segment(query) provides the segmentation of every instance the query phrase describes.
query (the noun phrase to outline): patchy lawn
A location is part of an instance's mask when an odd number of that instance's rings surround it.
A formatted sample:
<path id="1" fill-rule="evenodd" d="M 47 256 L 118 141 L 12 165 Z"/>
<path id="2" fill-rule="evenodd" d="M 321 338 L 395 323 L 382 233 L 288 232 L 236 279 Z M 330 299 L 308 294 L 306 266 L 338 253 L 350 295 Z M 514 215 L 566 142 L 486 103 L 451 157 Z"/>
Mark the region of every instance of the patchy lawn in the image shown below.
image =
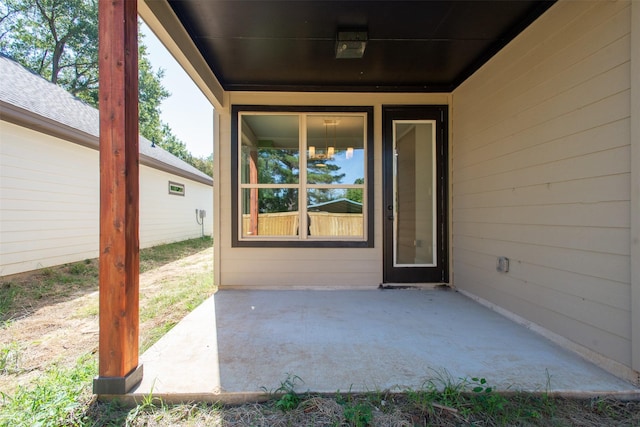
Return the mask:
<path id="1" fill-rule="evenodd" d="M 178 405 L 167 405 L 150 396 L 136 408 L 121 407 L 117 402 L 96 402 L 91 393 L 91 381 L 97 372 L 98 312 L 96 259 L 4 278 L 0 282 L 0 392 L 0 426 L 366 426 L 495 426 L 516 425 L 553 426 L 640 426 L 640 402 L 626 402 L 607 399 L 569 400 L 543 395 L 520 394 L 505 396 L 492 392 L 491 379 L 477 378 L 458 379 L 442 376 L 426 382 L 421 389 L 391 393 L 385 389 L 365 394 L 352 394 L 338 391 L 331 395 L 304 394 L 304 380 L 294 375 L 283 379 L 280 384 L 264 385 L 268 402 L 235 406 L 197 403 Z M 213 257 L 211 240 L 194 240 L 141 251 L 140 299 L 141 311 L 141 351 L 149 347 L 190 311 L 215 291 L 212 277 Z"/>

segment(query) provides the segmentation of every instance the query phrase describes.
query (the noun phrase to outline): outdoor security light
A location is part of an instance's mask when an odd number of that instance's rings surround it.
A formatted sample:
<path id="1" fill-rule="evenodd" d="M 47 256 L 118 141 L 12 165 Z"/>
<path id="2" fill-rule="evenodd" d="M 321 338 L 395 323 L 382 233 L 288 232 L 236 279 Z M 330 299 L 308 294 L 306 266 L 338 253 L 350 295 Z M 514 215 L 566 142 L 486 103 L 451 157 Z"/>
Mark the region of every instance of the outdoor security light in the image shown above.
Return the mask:
<path id="1" fill-rule="evenodd" d="M 366 47 L 367 39 L 367 31 L 338 31 L 336 42 L 336 59 L 357 59 L 362 58 Z"/>

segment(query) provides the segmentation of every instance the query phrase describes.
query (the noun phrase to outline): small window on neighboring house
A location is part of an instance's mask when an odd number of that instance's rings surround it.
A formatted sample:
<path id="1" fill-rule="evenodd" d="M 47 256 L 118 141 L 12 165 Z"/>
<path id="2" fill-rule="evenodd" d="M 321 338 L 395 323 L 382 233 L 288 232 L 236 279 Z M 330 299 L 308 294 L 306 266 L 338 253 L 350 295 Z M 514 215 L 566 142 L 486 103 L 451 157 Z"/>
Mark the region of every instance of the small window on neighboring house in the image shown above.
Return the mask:
<path id="1" fill-rule="evenodd" d="M 185 185 L 183 184 L 178 183 L 169 181 L 169 194 L 184 196 L 185 194 Z"/>

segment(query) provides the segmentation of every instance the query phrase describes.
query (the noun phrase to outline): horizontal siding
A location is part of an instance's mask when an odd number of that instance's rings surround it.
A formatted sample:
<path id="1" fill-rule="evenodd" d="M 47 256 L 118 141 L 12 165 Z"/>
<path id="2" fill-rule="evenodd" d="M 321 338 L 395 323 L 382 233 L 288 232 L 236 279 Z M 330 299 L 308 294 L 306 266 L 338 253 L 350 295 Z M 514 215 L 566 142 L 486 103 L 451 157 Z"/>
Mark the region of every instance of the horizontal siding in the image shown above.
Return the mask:
<path id="1" fill-rule="evenodd" d="M 558 311 L 550 305 L 544 304 L 550 302 L 551 298 L 540 300 L 536 296 L 533 302 L 527 298 L 528 294 L 540 292 L 549 295 L 549 293 L 535 286 L 525 287 L 530 283 L 511 279 L 507 275 L 497 278 L 492 275 L 482 275 L 483 271 L 471 265 L 461 263 L 455 278 L 468 284 L 464 290 L 476 295 L 491 294 L 493 304 L 509 309 L 518 306 L 517 315 L 546 327 L 550 324 L 554 325 L 553 332 L 565 337 L 588 348 L 594 347 L 598 349 L 598 353 L 611 359 L 629 366 L 630 360 L 629 344 L 628 339 L 617 334 L 611 333 L 567 315 L 565 307 L 561 306 Z M 580 299 L 575 299 L 567 303 L 579 303 Z M 538 318 L 542 318 L 546 321 L 541 323 Z"/>
<path id="2" fill-rule="evenodd" d="M 447 105 L 450 99 L 450 94 L 356 93 L 278 93 L 230 92 L 229 105 L 279 105 L 374 106 L 374 168 L 374 214 L 372 219 L 374 226 L 374 248 L 232 248 L 231 208 L 231 185 L 230 142 L 231 117 L 229 111 L 220 111 L 220 135 L 215 148 L 218 161 L 216 168 L 219 174 L 217 200 L 220 214 L 216 239 L 217 268 L 215 273 L 217 282 L 221 287 L 355 288 L 364 287 L 377 287 L 383 280 L 382 271 L 383 259 L 382 228 L 383 208 L 381 204 L 382 196 L 382 135 L 382 105 Z"/>
<path id="3" fill-rule="evenodd" d="M 0 145 L 0 276 L 97 257 L 99 241 L 99 152 L 0 120 L 0 133 L 3 141 Z M 141 165 L 140 172 L 140 232 L 141 248 L 201 236 L 201 227 L 195 222 L 195 208 L 205 209 L 208 214 L 205 225 L 205 235 L 212 235 L 213 198 L 212 187 Z M 187 191 L 185 197 L 168 196 L 168 180 L 185 183 Z"/>
<path id="4" fill-rule="evenodd" d="M 206 210 L 206 216 L 204 222 L 204 235 L 212 235 L 213 201 L 213 191 L 211 186 L 192 181 L 145 166 L 141 166 L 140 189 L 140 241 L 141 247 L 147 247 L 165 243 L 200 237 L 202 233 L 202 227 L 196 221 L 195 209 Z M 185 196 L 168 194 L 168 181 L 180 183 L 185 185 Z"/>
<path id="5" fill-rule="evenodd" d="M 0 133 L 2 137 L 0 156 L 0 276 L 96 257 L 98 253 L 98 243 L 99 167 L 97 151 L 67 142 L 4 122 L 0 122 Z"/>
<path id="6" fill-rule="evenodd" d="M 452 248 L 455 285 L 626 366 L 631 364 L 630 249 L 630 5 L 628 1 L 606 2 L 580 2 L 560 1 L 452 94 Z M 510 272 L 497 274 L 495 266 L 498 255 L 510 258 Z"/>
<path id="7" fill-rule="evenodd" d="M 315 250 L 311 249 L 303 250 L 287 248 L 270 248 L 267 255 L 264 249 L 254 248 L 238 248 L 233 251 L 233 256 L 225 259 L 225 269 L 222 277 L 226 286 L 261 287 L 299 286 L 354 287 L 375 287 L 379 285 L 381 274 L 381 265 L 376 256 L 376 251 L 369 249 L 362 250 L 356 249 L 333 249 Z M 281 273 L 286 268 L 286 274 Z"/>

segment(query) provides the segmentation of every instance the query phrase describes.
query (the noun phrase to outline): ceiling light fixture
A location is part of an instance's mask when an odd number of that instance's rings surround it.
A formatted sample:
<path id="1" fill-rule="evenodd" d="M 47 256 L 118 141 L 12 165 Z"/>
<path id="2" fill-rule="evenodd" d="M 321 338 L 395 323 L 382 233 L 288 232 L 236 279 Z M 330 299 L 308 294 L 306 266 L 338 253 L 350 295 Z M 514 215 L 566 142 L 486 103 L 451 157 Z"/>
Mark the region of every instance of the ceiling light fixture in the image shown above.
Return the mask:
<path id="1" fill-rule="evenodd" d="M 308 158 L 311 160 L 321 160 L 319 161 L 332 160 L 335 156 L 336 132 L 336 127 L 340 120 L 324 120 L 325 135 L 324 138 L 324 149 L 318 149 L 314 146 L 308 146 Z M 328 127 L 330 126 L 334 128 L 333 136 L 333 145 L 329 145 Z M 321 162 L 314 166 L 321 167 L 325 167 L 326 165 Z"/>
<path id="2" fill-rule="evenodd" d="M 336 41 L 336 59 L 358 59 L 363 57 L 367 42 L 368 37 L 367 35 L 367 31 L 338 31 Z"/>

